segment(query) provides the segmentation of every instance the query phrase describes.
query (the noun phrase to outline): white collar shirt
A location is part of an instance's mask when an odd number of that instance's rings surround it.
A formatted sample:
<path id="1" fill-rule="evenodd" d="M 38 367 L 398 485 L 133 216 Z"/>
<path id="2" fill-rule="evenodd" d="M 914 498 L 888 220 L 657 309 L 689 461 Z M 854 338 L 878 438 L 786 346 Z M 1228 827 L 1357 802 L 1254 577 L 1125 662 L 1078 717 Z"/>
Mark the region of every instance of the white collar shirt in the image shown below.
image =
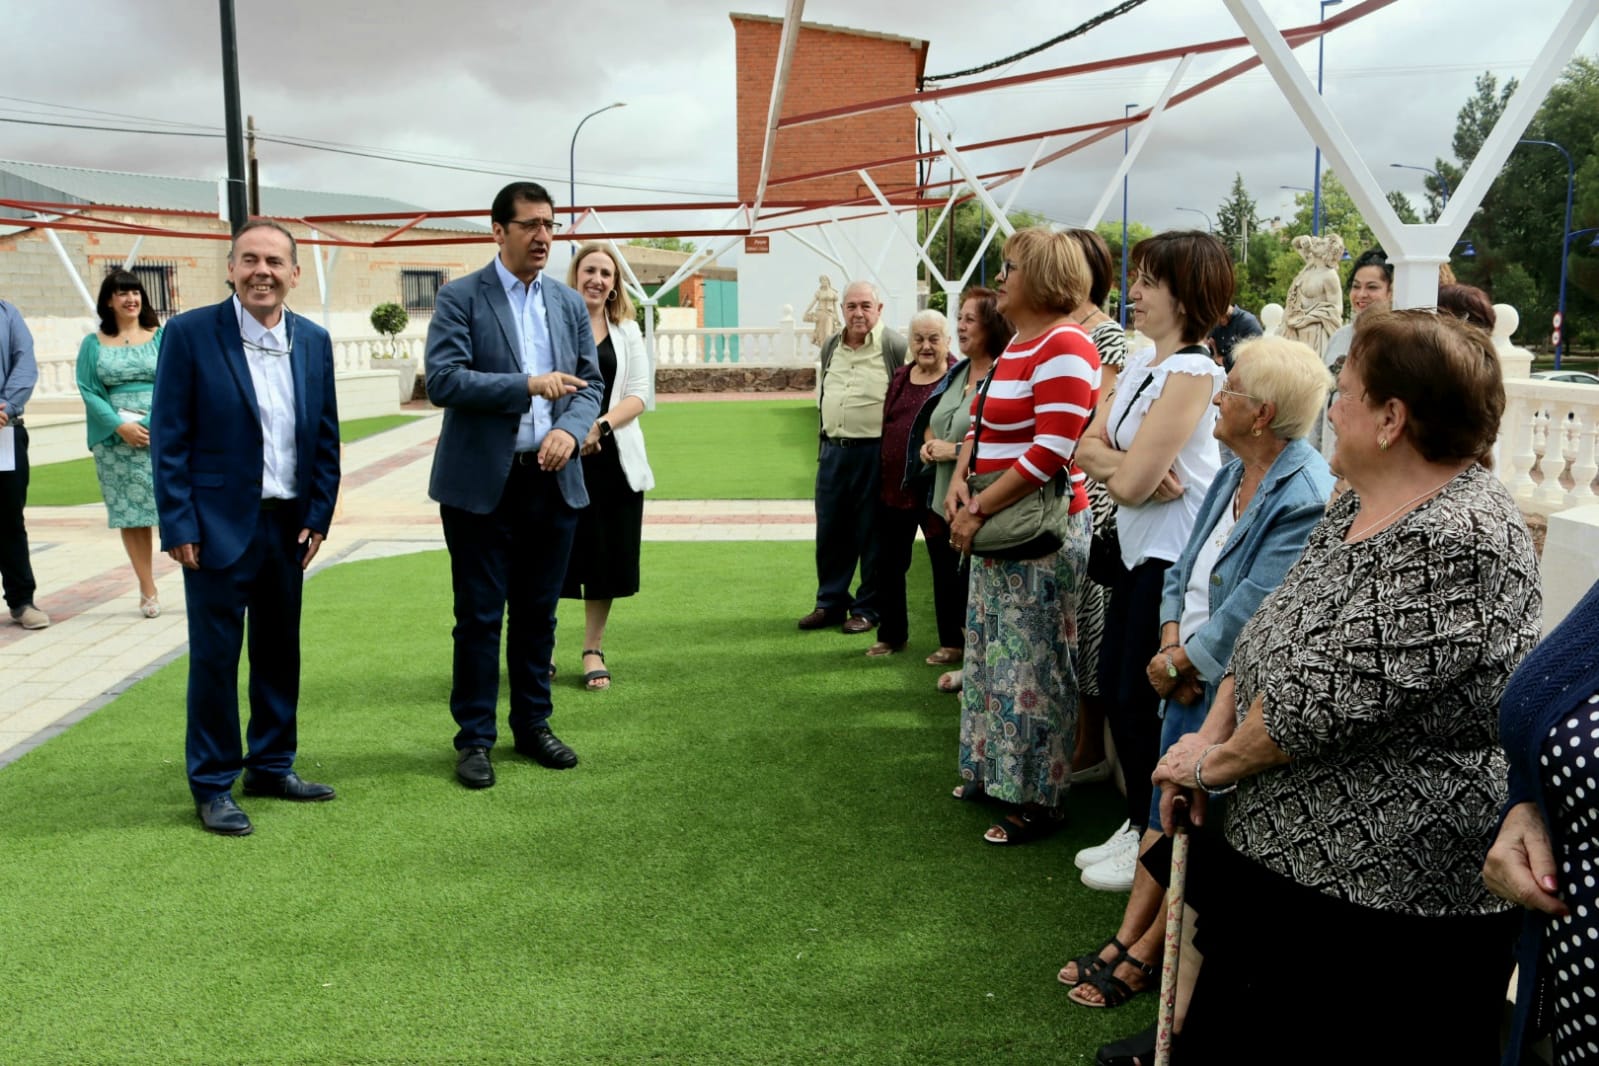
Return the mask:
<path id="1" fill-rule="evenodd" d="M 284 310 L 276 326 L 269 329 L 244 310 L 236 295 L 233 302 L 260 416 L 263 447 L 262 498 L 292 499 L 297 495 L 296 468 L 297 458 L 294 383 L 289 353 L 288 312 Z"/>
<path id="2" fill-rule="evenodd" d="M 517 335 L 518 355 L 523 371 L 530 376 L 546 374 L 554 370 L 553 350 L 549 328 L 542 273 L 526 285 L 506 268 L 497 255 L 493 261 L 510 304 Z M 533 397 L 528 412 L 524 414 L 519 425 L 515 448 L 519 453 L 537 450 L 552 425 L 552 406 L 550 401 L 542 397 Z"/>

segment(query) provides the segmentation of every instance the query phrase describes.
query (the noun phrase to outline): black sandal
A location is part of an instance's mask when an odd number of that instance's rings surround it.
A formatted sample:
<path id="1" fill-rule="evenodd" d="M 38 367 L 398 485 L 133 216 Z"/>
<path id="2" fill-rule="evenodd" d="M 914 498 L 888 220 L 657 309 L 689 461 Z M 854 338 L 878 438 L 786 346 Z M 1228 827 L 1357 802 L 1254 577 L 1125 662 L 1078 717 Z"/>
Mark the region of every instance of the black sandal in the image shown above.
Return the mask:
<path id="1" fill-rule="evenodd" d="M 582 681 L 585 689 L 592 692 L 603 691 L 610 686 L 597 686 L 595 682 L 601 680 L 610 681 L 612 674 L 604 668 L 586 672 L 582 675 Z M 596 649 L 584 649 L 582 655 L 586 657 L 591 655 L 599 657 L 603 663 L 605 659 L 603 651 Z"/>
<path id="2" fill-rule="evenodd" d="M 1127 957 L 1128 948 L 1113 936 L 1101 945 L 1096 951 L 1072 958 L 1067 965 L 1076 965 L 1078 977 L 1076 981 L 1068 981 L 1064 975 L 1064 965 L 1058 975 L 1058 982 L 1069 987 L 1073 987 L 1086 981 L 1100 971 L 1108 967 L 1112 969 Z M 1102 953 L 1106 947 L 1115 947 L 1116 953 L 1109 961 L 1102 957 Z"/>
<path id="3" fill-rule="evenodd" d="M 1102 997 L 1100 1003 L 1078 997 L 1077 992 L 1081 985 L 1074 987 L 1068 997 L 1076 1004 L 1090 1008 L 1113 1008 L 1121 1006 L 1139 994 L 1154 991 L 1159 986 L 1158 971 L 1154 964 L 1145 963 L 1128 953 L 1119 960 L 1117 965 L 1101 970 L 1084 982 L 1097 990 Z M 1115 976 L 1115 969 L 1124 963 L 1131 966 L 1145 977 L 1145 984 L 1135 990 L 1125 981 Z"/>

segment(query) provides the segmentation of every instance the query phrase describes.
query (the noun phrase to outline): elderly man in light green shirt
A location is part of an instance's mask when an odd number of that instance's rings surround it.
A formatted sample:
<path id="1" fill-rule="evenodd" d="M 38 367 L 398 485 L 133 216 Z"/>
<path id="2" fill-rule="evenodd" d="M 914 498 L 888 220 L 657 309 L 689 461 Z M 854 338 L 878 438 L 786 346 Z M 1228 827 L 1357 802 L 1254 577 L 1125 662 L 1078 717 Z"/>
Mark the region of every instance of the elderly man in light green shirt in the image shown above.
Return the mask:
<path id="1" fill-rule="evenodd" d="M 880 449 L 884 400 L 892 372 L 905 362 L 907 349 L 904 337 L 880 324 L 883 302 L 871 282 L 855 281 L 845 290 L 843 308 L 844 329 L 825 343 L 821 351 L 819 455 L 815 489 L 817 592 L 815 609 L 797 622 L 802 631 L 840 624 L 847 633 L 867 633 L 877 625 L 875 511 L 880 488 Z M 849 585 L 859 565 L 860 581 L 852 598 Z"/>

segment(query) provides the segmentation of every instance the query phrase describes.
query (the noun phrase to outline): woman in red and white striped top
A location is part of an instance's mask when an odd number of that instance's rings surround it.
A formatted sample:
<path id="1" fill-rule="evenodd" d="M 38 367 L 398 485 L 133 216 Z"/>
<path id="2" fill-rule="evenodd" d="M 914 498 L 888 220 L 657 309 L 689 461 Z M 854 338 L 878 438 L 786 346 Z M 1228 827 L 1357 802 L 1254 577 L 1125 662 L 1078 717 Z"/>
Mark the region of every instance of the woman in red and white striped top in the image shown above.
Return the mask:
<path id="1" fill-rule="evenodd" d="M 1005 244 L 998 305 L 1017 333 L 996 363 L 983 392 L 981 416 L 963 444 L 945 506 L 954 549 L 968 551 L 974 534 L 989 517 L 1051 483 L 1072 496 L 1061 549 L 1040 558 L 1021 561 L 975 558 L 972 565 L 963 677 L 958 799 L 988 799 L 1010 805 L 1009 812 L 984 835 L 991 844 L 1020 844 L 1047 836 L 1060 826 L 1069 782 L 1078 703 L 1075 657 L 1077 604 L 1085 578 L 1091 523 L 1082 474 L 1072 462 L 1078 441 L 1093 414 L 1100 381 L 1099 352 L 1085 331 L 1068 316 L 1086 297 L 1092 276 L 1079 246 L 1070 236 L 1041 227 L 1018 231 Z M 979 493 L 970 492 L 966 478 L 974 446 L 977 472 L 1001 475 Z"/>

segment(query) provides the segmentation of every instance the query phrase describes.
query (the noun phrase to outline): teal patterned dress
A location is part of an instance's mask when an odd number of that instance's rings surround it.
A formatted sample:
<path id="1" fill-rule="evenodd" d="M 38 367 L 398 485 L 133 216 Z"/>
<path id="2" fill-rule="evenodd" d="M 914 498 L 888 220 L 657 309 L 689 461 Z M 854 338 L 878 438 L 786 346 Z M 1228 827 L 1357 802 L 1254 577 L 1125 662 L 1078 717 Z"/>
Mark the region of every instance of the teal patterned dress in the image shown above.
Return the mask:
<path id="1" fill-rule="evenodd" d="M 77 362 L 77 381 L 86 409 L 89 447 L 94 457 L 110 528 L 137 528 L 158 526 L 149 447 L 136 448 L 124 442 L 115 430 L 125 421 L 136 420 L 148 428 L 161 329 L 140 345 L 104 345 L 94 333 L 83 340 Z"/>
<path id="2" fill-rule="evenodd" d="M 1064 547 L 1049 556 L 1029 561 L 1009 561 L 976 557 L 972 558 L 960 724 L 959 771 L 964 781 L 978 784 L 989 797 L 1014 804 L 1034 804 L 1051 810 L 1063 807 L 1068 789 L 1078 713 L 1077 616 L 1084 588 L 1091 528 L 1090 513 L 1086 510 L 1069 517 Z"/>

